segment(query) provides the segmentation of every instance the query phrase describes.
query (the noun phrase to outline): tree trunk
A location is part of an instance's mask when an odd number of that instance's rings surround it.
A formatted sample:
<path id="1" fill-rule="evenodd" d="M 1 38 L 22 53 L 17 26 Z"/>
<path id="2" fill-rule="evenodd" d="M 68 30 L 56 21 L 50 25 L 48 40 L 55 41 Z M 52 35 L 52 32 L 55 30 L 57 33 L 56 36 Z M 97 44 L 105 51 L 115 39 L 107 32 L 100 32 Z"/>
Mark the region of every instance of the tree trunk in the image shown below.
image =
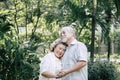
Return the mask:
<path id="1" fill-rule="evenodd" d="M 91 52 L 90 59 L 92 63 L 94 60 L 94 47 L 95 35 L 95 28 L 96 22 L 95 18 L 96 12 L 96 8 L 97 0 L 93 0 L 93 2 L 94 6 L 93 11 L 92 24 L 92 29 L 91 42 Z"/>
<path id="2" fill-rule="evenodd" d="M 108 37 L 108 56 L 107 54 L 108 61 L 110 61 L 110 57 L 111 51 L 111 40 L 109 36 Z"/>

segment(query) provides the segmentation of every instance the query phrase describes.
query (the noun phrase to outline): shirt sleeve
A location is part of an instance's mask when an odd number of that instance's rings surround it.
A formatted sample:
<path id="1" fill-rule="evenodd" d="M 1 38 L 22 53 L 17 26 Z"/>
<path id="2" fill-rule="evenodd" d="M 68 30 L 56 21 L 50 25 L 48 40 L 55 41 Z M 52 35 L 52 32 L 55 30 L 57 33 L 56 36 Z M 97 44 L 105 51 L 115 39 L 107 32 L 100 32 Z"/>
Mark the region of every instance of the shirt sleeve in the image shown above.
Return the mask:
<path id="1" fill-rule="evenodd" d="M 78 61 L 82 60 L 87 61 L 87 46 L 86 48 L 85 44 L 81 43 L 79 44 L 78 44 L 76 57 L 77 61 Z"/>
<path id="2" fill-rule="evenodd" d="M 41 74 L 46 71 L 49 71 L 49 65 L 50 61 L 48 57 L 49 56 L 46 56 L 42 58 L 40 65 L 40 72 Z"/>

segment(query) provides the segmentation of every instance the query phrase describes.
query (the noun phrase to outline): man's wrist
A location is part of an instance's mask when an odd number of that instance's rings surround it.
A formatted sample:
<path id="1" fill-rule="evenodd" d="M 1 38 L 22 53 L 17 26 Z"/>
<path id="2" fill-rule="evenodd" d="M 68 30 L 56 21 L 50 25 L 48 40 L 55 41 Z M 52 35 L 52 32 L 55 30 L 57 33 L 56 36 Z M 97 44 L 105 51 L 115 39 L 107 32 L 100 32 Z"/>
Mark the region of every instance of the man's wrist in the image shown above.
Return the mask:
<path id="1" fill-rule="evenodd" d="M 65 74 L 69 74 L 70 72 L 70 70 L 65 70 Z"/>

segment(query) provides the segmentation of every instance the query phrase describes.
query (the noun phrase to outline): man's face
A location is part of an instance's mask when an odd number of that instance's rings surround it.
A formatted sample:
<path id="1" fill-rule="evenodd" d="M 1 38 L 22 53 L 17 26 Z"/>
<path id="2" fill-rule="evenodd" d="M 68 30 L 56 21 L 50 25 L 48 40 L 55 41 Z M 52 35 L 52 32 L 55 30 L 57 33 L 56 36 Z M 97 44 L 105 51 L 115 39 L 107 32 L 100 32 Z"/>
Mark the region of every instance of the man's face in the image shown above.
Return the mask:
<path id="1" fill-rule="evenodd" d="M 61 30 L 60 35 L 61 38 L 63 42 L 67 42 L 72 36 L 72 33 L 66 32 L 68 31 Z"/>

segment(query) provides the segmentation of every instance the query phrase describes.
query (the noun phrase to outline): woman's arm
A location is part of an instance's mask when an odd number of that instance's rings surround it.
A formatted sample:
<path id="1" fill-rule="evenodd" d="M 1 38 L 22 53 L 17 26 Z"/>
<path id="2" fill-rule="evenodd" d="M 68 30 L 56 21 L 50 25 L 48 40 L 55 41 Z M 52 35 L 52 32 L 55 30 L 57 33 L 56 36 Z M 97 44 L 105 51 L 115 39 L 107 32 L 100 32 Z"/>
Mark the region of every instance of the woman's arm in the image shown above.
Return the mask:
<path id="1" fill-rule="evenodd" d="M 42 73 L 43 76 L 49 78 L 57 78 L 58 77 L 57 74 L 54 74 L 47 71 L 46 71 Z"/>

